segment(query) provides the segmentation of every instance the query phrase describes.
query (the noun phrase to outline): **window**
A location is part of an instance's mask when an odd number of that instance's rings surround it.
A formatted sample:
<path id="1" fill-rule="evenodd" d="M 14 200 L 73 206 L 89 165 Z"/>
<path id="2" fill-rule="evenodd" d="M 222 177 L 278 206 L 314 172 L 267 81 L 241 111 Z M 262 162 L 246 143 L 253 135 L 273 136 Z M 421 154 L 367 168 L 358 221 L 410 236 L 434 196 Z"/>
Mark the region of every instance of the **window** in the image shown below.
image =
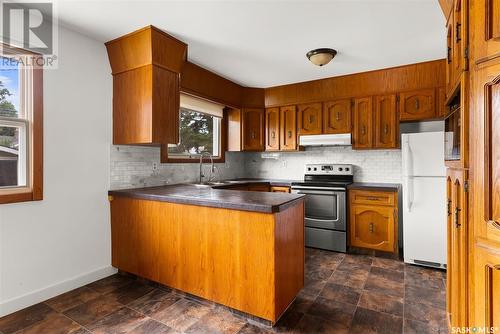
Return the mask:
<path id="1" fill-rule="evenodd" d="M 38 68 L 33 68 L 28 57 L 38 57 L 34 54 L 26 55 L 26 51 L 3 46 L 4 54 L 0 55 L 0 203 L 3 203 L 42 199 L 42 131 L 41 127 L 42 115 L 42 70 Z"/>
<path id="2" fill-rule="evenodd" d="M 216 158 L 221 158 L 223 150 L 221 146 L 223 106 L 184 94 L 181 95 L 179 144 L 169 144 L 168 153 L 169 159 L 198 159 L 201 153 L 206 152 L 210 153 Z"/>

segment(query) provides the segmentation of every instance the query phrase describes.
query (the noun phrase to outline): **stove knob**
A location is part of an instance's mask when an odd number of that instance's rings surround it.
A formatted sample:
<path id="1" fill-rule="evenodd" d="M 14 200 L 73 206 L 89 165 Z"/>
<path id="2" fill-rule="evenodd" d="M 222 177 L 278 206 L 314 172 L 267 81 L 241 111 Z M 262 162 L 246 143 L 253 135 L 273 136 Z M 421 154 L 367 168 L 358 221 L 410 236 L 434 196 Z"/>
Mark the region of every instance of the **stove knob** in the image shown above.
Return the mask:
<path id="1" fill-rule="evenodd" d="M 309 167 L 306 169 L 309 171 L 311 171 L 311 168 Z"/>
<path id="2" fill-rule="evenodd" d="M 338 168 L 339 171 L 343 171 L 343 168 L 341 167 Z"/>
<path id="3" fill-rule="evenodd" d="M 346 169 L 345 167 L 345 171 L 349 171 L 349 170 L 348 166 Z"/>
<path id="4" fill-rule="evenodd" d="M 314 167 L 314 171 L 317 171 L 317 169 L 318 168 Z"/>

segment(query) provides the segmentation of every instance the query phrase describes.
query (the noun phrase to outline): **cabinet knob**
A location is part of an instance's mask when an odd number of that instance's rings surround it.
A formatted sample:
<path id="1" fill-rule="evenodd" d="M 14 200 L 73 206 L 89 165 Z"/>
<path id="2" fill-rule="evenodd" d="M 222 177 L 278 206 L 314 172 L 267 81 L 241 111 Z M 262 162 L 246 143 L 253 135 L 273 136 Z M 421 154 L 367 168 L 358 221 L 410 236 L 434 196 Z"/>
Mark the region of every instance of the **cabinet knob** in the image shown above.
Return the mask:
<path id="1" fill-rule="evenodd" d="M 373 222 L 370 222 L 369 225 L 369 231 L 370 233 L 374 233 L 374 226 Z"/>
<path id="2" fill-rule="evenodd" d="M 459 214 L 461 210 L 457 206 L 455 209 L 455 227 L 458 228 L 462 225 L 459 222 Z"/>
<path id="3" fill-rule="evenodd" d="M 452 202 L 451 199 L 448 199 L 447 202 L 447 212 L 449 217 L 452 213 L 451 210 L 451 206 Z"/>
<path id="4" fill-rule="evenodd" d="M 288 138 L 292 138 L 292 131 L 289 130 L 288 133 Z"/>
<path id="5" fill-rule="evenodd" d="M 451 54 L 452 48 L 448 46 L 447 49 L 447 62 L 448 64 L 451 63 L 452 59 L 451 58 Z"/>
<path id="6" fill-rule="evenodd" d="M 361 134 L 364 135 L 366 134 L 366 128 L 364 124 L 361 129 Z"/>
<path id="7" fill-rule="evenodd" d="M 389 128 L 387 124 L 385 124 L 384 129 L 384 133 L 387 134 L 388 134 L 389 130 Z"/>
<path id="8" fill-rule="evenodd" d="M 418 110 L 420 106 L 419 100 L 418 97 L 415 101 L 415 109 L 417 109 Z"/>
<path id="9" fill-rule="evenodd" d="M 314 121 L 314 115 L 310 115 L 309 118 L 309 123 L 313 123 Z"/>
<path id="10" fill-rule="evenodd" d="M 461 24 L 457 22 L 455 28 L 455 42 L 458 43 L 461 41 Z"/>
<path id="11" fill-rule="evenodd" d="M 271 139 L 272 137 L 274 140 L 275 136 L 275 131 L 272 131 L 271 135 Z"/>
<path id="12" fill-rule="evenodd" d="M 254 139 L 256 138 L 255 132 L 251 132 L 251 138 Z"/>
<path id="13" fill-rule="evenodd" d="M 340 119 L 340 112 L 337 111 L 336 114 L 336 120 L 339 121 Z"/>

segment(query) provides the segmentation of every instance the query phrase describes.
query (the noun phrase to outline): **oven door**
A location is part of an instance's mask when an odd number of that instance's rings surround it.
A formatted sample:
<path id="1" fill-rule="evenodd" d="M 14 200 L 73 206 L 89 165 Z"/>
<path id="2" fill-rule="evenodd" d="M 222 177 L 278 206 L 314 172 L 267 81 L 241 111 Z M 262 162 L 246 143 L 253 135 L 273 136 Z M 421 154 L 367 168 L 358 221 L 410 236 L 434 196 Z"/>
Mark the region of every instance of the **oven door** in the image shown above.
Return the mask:
<path id="1" fill-rule="evenodd" d="M 344 188 L 328 187 L 296 186 L 292 186 L 292 193 L 302 194 L 306 195 L 305 200 L 305 224 L 307 227 L 311 227 L 334 230 L 346 231 L 346 193 Z"/>

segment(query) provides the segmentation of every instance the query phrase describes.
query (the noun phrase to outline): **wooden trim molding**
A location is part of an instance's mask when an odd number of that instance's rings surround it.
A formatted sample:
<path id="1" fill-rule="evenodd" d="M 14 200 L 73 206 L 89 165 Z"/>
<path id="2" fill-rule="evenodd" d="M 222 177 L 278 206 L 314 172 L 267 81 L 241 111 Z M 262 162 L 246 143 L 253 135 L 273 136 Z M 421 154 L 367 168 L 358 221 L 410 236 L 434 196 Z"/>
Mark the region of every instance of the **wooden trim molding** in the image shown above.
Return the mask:
<path id="1" fill-rule="evenodd" d="M 32 78 L 32 102 L 33 108 L 32 112 L 30 144 L 30 187 L 22 188 L 12 188 L 0 190 L 0 204 L 21 202 L 43 200 L 43 68 L 38 67 L 33 69 Z"/>

